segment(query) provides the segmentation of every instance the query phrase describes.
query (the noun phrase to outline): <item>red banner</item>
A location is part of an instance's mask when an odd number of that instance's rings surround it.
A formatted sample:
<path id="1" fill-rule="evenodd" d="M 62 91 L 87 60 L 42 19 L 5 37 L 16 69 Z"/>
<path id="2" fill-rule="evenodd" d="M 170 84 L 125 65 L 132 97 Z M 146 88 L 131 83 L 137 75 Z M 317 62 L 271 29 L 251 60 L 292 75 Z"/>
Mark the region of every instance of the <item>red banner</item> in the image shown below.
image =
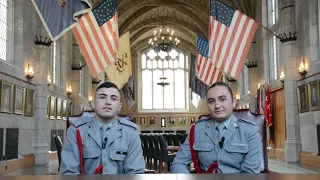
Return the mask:
<path id="1" fill-rule="evenodd" d="M 269 127 L 273 124 L 272 117 L 271 103 L 270 94 L 270 85 L 268 85 L 266 93 L 266 98 L 264 110 L 264 114 L 266 119 L 266 126 Z"/>

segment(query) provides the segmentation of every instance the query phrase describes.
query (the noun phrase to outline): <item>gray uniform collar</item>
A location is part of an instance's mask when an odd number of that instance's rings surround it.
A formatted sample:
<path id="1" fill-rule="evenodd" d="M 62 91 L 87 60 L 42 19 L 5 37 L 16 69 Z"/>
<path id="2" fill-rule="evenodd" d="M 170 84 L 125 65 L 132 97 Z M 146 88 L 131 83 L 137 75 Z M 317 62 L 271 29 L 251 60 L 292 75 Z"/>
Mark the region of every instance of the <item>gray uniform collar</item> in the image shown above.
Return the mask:
<path id="1" fill-rule="evenodd" d="M 102 147 L 101 141 L 102 143 L 100 132 L 100 128 L 102 124 L 103 123 L 99 123 L 99 121 L 94 117 L 91 118 L 93 119 L 92 124 L 91 122 L 87 131 L 89 135 L 96 143 L 101 149 Z M 113 142 L 113 141 L 119 137 L 121 137 L 121 133 L 122 125 L 116 121 L 118 121 L 117 119 L 114 124 L 112 126 L 110 130 L 111 131 L 109 134 L 107 145 L 107 146 Z"/>
<path id="2" fill-rule="evenodd" d="M 211 120 L 210 119 L 206 125 L 205 123 L 205 132 L 206 134 L 216 146 L 219 146 L 219 142 L 217 140 L 217 134 L 215 130 L 214 129 L 214 123 L 212 117 Z M 225 143 L 229 141 L 232 136 L 236 133 L 236 128 L 238 128 L 238 121 L 236 117 L 232 114 L 230 118 L 231 120 L 226 132 L 225 137 Z"/>

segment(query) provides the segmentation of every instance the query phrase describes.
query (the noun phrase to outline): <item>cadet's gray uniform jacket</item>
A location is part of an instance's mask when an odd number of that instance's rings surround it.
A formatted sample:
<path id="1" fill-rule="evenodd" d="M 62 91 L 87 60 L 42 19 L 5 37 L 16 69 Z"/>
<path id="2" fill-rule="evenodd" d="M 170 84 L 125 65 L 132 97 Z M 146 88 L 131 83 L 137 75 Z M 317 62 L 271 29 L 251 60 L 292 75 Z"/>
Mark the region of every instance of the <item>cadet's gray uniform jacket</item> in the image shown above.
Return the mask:
<path id="1" fill-rule="evenodd" d="M 80 174 L 80 169 L 79 152 L 76 137 L 76 128 L 79 128 L 82 139 L 84 163 L 84 174 L 93 174 L 95 170 L 99 165 L 103 164 L 103 174 L 136 174 L 144 172 L 145 162 L 142 153 L 141 143 L 136 124 L 129 121 L 125 118 L 118 118 L 118 122 L 113 125 L 110 130 L 105 148 L 102 150 L 102 142 L 99 128 L 94 117 L 82 117 L 72 122 L 67 131 L 66 141 L 63 147 L 62 152 L 60 174 Z"/>
<path id="2" fill-rule="evenodd" d="M 205 172 L 214 161 L 218 161 L 219 173 L 238 173 L 242 172 L 255 173 L 260 173 L 261 169 L 262 151 L 261 138 L 258 132 L 258 127 L 255 123 L 241 119 L 238 119 L 232 114 L 230 123 L 225 134 L 225 140 L 222 148 L 219 147 L 219 143 L 217 139 L 217 132 L 214 128 L 214 124 L 212 118 L 202 120 L 197 124 L 195 126 L 195 139 L 193 147 L 198 155 L 200 169 Z M 188 165 L 192 162 L 192 159 L 189 142 L 189 135 L 177 153 L 171 167 L 171 172 L 176 173 L 189 173 Z"/>

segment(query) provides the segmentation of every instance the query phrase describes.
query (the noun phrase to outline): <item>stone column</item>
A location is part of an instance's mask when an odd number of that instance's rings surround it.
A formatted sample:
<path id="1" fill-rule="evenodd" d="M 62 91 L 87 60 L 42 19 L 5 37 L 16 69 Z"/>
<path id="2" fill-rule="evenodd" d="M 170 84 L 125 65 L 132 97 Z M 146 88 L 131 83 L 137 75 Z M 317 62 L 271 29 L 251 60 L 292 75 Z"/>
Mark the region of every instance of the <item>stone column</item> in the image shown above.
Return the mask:
<path id="1" fill-rule="evenodd" d="M 80 92 L 80 70 L 83 68 L 80 64 L 82 56 L 80 52 L 80 49 L 78 45 L 73 45 L 73 47 L 72 49 L 74 57 L 73 56 L 72 73 L 72 80 L 71 84 L 72 88 L 72 102 L 73 114 L 81 114 L 79 94 Z"/>
<path id="2" fill-rule="evenodd" d="M 92 83 L 92 95 L 94 99 L 95 92 L 98 87 L 101 83 Z"/>
<path id="3" fill-rule="evenodd" d="M 60 68 L 60 84 L 63 88 L 67 88 L 67 86 L 71 86 L 71 82 L 70 78 L 64 78 L 66 77 L 70 77 L 72 74 L 71 70 L 71 66 L 74 61 L 73 60 L 74 56 L 76 56 L 74 52 L 73 51 L 73 35 L 71 31 L 70 31 L 66 33 L 61 37 L 59 39 L 60 51 L 60 60 L 61 58 L 60 64 L 61 64 L 59 68 Z M 73 88 L 72 86 L 72 90 L 74 90 Z M 79 53 L 78 53 L 78 54 L 82 55 Z"/>
<path id="4" fill-rule="evenodd" d="M 244 83 L 243 73 L 244 73 L 243 71 L 240 75 L 239 79 L 237 79 L 236 83 L 237 81 L 237 89 L 239 93 L 240 97 L 246 94 L 244 91 L 244 85 L 245 81 Z"/>
<path id="5" fill-rule="evenodd" d="M 235 80 L 229 80 L 229 85 L 233 93 L 233 94 L 235 98 L 238 93 L 237 86 L 237 81 Z"/>
<path id="6" fill-rule="evenodd" d="M 72 100 L 72 104 L 73 114 L 79 114 L 81 113 L 80 106 L 79 94 L 80 92 L 80 70 L 72 70 L 72 84 L 71 82 L 72 90 L 72 94 L 71 96 Z"/>
<path id="7" fill-rule="evenodd" d="M 300 126 L 298 110 L 297 97 L 297 83 L 296 81 L 298 73 L 298 65 L 296 59 L 296 41 L 285 38 L 289 41 L 283 42 L 280 46 L 280 50 L 283 59 L 281 59 L 284 64 L 284 72 L 285 76 L 284 83 L 284 90 L 286 114 L 286 137 L 284 154 L 286 162 L 299 162 L 299 154 L 302 148 L 300 137 Z M 282 25 L 283 33 L 289 34 L 289 33 L 293 34 L 296 30 L 295 23 L 295 0 L 283 0 L 282 4 L 280 15 L 282 21 Z"/>
<path id="8" fill-rule="evenodd" d="M 258 62 L 256 42 L 252 42 L 251 46 L 249 50 L 247 58 L 248 58 L 246 65 L 248 69 L 248 79 L 249 77 L 248 84 L 248 89 L 250 92 L 250 94 L 248 94 L 249 98 L 249 108 L 251 112 L 255 113 L 256 111 L 256 106 L 255 101 L 257 93 L 258 79 L 258 70 L 259 72 L 258 66 Z"/>
<path id="9" fill-rule="evenodd" d="M 249 70 L 249 87 L 250 95 L 249 93 L 250 103 L 250 111 L 254 113 L 256 112 L 256 107 L 255 98 L 257 94 L 258 82 L 258 69 L 259 68 L 255 67 L 248 66 Z"/>
<path id="10" fill-rule="evenodd" d="M 227 82 L 229 82 L 229 85 L 233 93 L 234 99 L 235 99 L 238 93 L 237 86 L 237 81 L 235 79 L 231 79 Z M 237 99 L 237 101 L 236 106 L 233 108 L 238 108 L 239 103 Z"/>
<path id="11" fill-rule="evenodd" d="M 261 61 L 262 59 L 263 64 L 263 68 L 261 68 L 261 70 L 263 69 L 263 75 L 264 83 L 266 83 L 270 82 L 270 67 L 269 60 L 270 62 L 269 55 L 269 44 L 270 32 L 263 28 L 261 28 L 262 42 L 262 51 L 263 55 Z M 261 23 L 264 27 L 268 27 L 268 21 L 269 17 L 267 16 L 268 14 L 268 6 L 267 1 L 261 1 L 262 5 L 262 21 Z"/>
<path id="12" fill-rule="evenodd" d="M 47 103 L 48 105 L 47 98 L 48 89 L 47 82 L 47 67 L 48 57 L 50 57 L 49 48 L 46 46 L 40 45 L 36 45 L 35 48 L 36 52 L 34 70 L 35 71 L 34 76 L 35 77 L 33 81 L 36 87 L 35 102 L 34 118 L 33 143 L 33 150 L 35 157 L 35 165 L 45 165 L 49 163 L 48 155 L 49 147 L 50 141 L 49 143 L 50 138 L 48 138 L 49 130 L 50 129 L 49 124 L 47 117 Z M 44 28 L 40 31 L 45 32 Z"/>

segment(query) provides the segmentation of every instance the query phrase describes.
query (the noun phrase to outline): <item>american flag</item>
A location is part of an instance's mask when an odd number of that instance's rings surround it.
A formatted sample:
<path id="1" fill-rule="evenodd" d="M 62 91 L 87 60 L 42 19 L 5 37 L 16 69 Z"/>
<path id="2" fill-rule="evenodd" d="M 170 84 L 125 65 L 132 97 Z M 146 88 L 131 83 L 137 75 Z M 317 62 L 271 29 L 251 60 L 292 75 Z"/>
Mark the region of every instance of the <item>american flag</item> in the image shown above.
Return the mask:
<path id="1" fill-rule="evenodd" d="M 203 82 L 210 86 L 214 83 L 221 80 L 222 74 L 222 72 L 217 69 L 208 58 L 208 53 L 209 47 L 208 40 L 202 37 L 198 36 L 197 39 L 197 51 L 196 64 L 196 68 L 198 72 L 198 78 Z"/>
<path id="2" fill-rule="evenodd" d="M 119 47 L 118 20 L 116 9 L 116 0 L 106 0 L 90 12 L 80 18 L 77 25 L 73 28 L 73 32 L 76 39 L 82 51 L 89 68 L 93 77 L 96 77 L 98 73 L 102 71 L 111 63 L 115 61 L 117 52 Z"/>
<path id="3" fill-rule="evenodd" d="M 209 56 L 214 65 L 219 69 L 228 75 L 237 79 L 239 76 L 243 67 L 247 54 L 253 38 L 258 25 L 258 23 L 252 19 L 245 15 L 239 11 L 232 8 L 223 3 L 218 0 L 210 0 L 210 12 L 209 35 Z"/>

